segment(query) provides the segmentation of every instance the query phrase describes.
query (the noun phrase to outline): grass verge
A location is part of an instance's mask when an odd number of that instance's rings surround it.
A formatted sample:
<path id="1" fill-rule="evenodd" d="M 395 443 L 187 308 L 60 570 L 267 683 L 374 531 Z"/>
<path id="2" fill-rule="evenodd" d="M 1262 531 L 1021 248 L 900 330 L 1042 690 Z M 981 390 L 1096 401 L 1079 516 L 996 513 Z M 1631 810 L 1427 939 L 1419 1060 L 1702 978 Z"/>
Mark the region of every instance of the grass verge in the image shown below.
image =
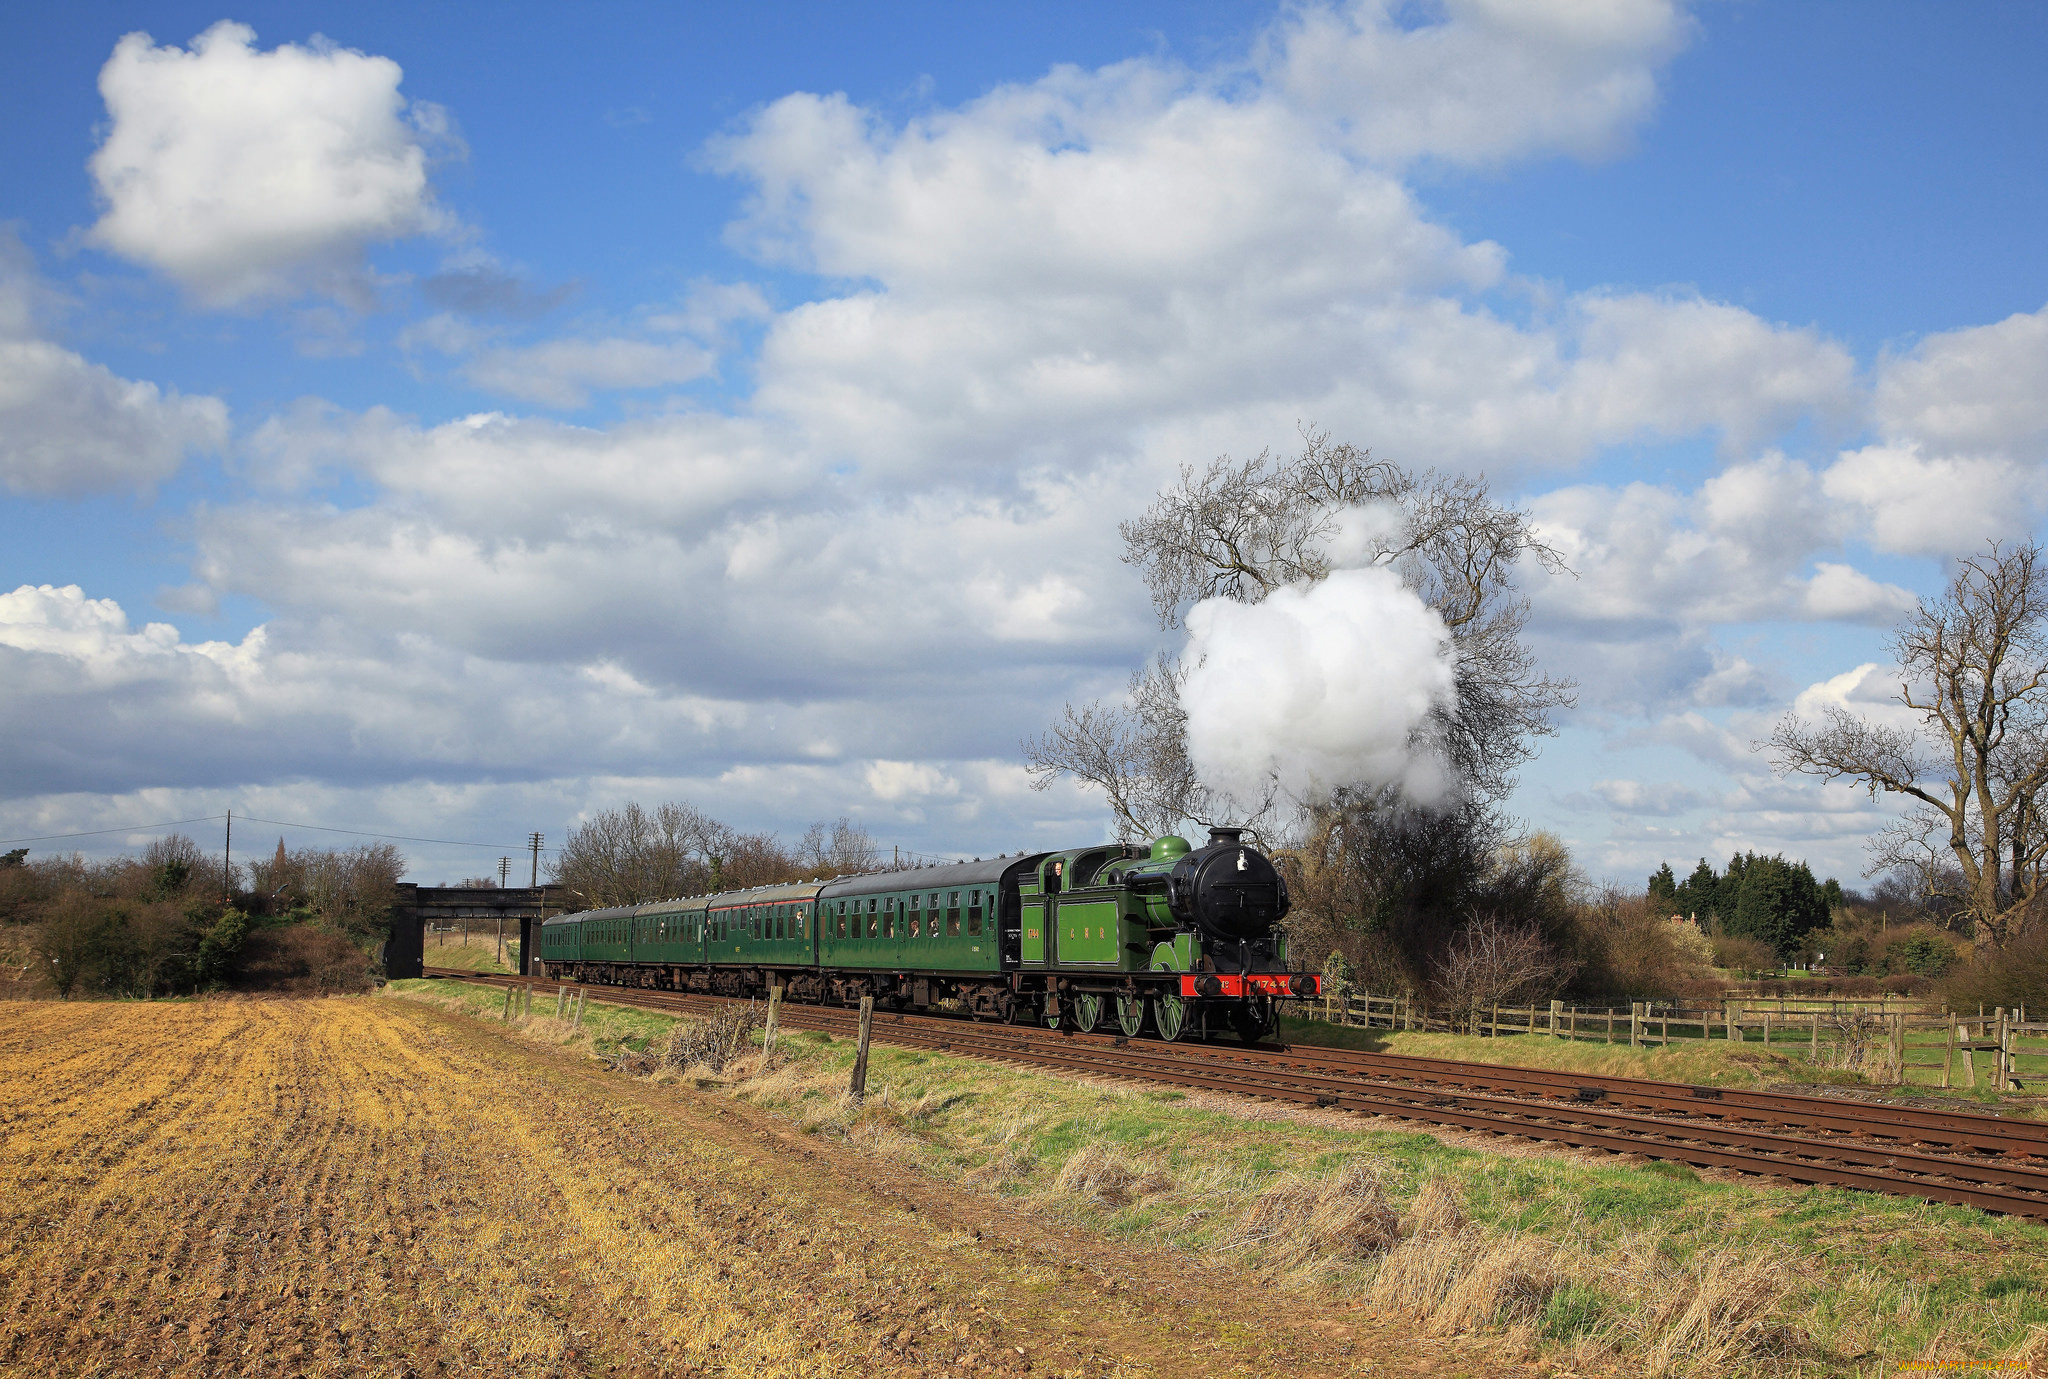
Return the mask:
<path id="1" fill-rule="evenodd" d="M 1742 1088 L 1855 1088 L 1919 1098 L 1936 1097 L 1999 1108 L 2002 1112 L 2043 1118 L 2042 1097 L 2030 1088 L 2004 1094 L 1990 1088 L 1986 1055 L 1980 1054 L 1980 1086 L 1943 1089 L 1919 1080 L 1905 1086 L 1875 1083 L 1852 1071 L 1813 1066 L 1793 1041 L 1731 1043 L 1720 1040 L 1641 1047 L 1522 1034 L 1488 1037 L 1350 1027 L 1283 1016 L 1277 1037 L 1290 1043 L 1390 1054 Z M 1939 1050 L 1939 1039 L 1911 1040 L 1915 1055 Z"/>
<path id="2" fill-rule="evenodd" d="M 1708 1180 L 1682 1166 L 1561 1153 L 1480 1151 L 1427 1134 L 1372 1127 L 1334 1113 L 1302 1113 L 1173 1090 L 1088 1082 L 925 1051 L 875 1047 L 865 1105 L 843 1095 L 853 1050 L 848 1040 L 803 1033 L 785 1036 L 771 1061 L 754 1050 L 721 1073 L 663 1067 L 653 1075 L 744 1099 L 802 1127 L 1093 1229 L 1112 1241 L 1149 1242 L 1292 1288 L 1413 1314 L 1422 1330 L 1443 1334 L 1487 1327 L 1575 1369 L 1619 1365 L 1653 1374 L 1851 1373 L 1902 1362 L 2048 1358 L 2048 1229 L 1955 1207 L 1843 1191 Z M 591 1003 L 581 1032 L 553 1019 L 550 999 L 521 1030 L 531 1038 L 579 1045 L 622 1066 L 658 1067 L 678 1023 L 667 1016 Z M 391 991 L 497 1019 L 503 996 L 450 982 L 395 982 Z"/>

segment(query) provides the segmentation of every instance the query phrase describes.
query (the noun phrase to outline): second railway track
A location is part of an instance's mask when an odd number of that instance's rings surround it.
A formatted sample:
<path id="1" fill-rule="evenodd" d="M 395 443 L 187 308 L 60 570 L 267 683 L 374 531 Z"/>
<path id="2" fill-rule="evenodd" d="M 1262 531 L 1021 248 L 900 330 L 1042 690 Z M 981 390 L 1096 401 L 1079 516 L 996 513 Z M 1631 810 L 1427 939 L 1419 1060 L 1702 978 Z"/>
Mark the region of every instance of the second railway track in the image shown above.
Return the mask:
<path id="1" fill-rule="evenodd" d="M 2048 1221 L 2048 1124 L 1988 1115 L 1856 1102 L 1799 1094 L 1717 1088 L 1314 1047 L 1194 1045 L 983 1024 L 957 1018 L 876 1011 L 873 1037 L 884 1042 L 1109 1078 L 1192 1088 L 1412 1120 L 1822 1185 L 1923 1198 Z M 732 1003 L 730 998 L 591 985 L 589 999 L 660 1011 L 702 1012 Z M 780 1018 L 787 1028 L 852 1033 L 858 1017 L 845 1009 L 786 1003 Z M 429 969 L 427 975 L 497 985 L 570 986 L 515 976 Z"/>

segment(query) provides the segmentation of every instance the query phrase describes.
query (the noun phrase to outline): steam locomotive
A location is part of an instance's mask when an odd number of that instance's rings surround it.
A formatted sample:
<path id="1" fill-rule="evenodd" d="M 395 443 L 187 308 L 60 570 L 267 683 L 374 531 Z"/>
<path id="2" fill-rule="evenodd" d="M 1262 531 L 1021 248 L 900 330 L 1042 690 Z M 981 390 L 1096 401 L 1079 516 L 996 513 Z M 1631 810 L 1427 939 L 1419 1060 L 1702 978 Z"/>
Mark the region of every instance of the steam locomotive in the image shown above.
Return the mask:
<path id="1" fill-rule="evenodd" d="M 1291 906 L 1286 881 L 1267 855 L 1243 840 L 1241 829 L 1217 827 L 1199 849 L 1179 837 L 910 868 L 562 915 L 542 924 L 536 971 L 557 979 L 732 996 L 760 995 L 780 983 L 788 1000 L 847 1005 L 871 995 L 879 1006 L 912 1011 L 945 1005 L 987 1020 L 1174 1040 L 1234 1033 L 1249 1043 L 1272 1031 L 1279 1000 L 1319 995 L 1319 976 L 1290 971 L 1282 920 Z"/>

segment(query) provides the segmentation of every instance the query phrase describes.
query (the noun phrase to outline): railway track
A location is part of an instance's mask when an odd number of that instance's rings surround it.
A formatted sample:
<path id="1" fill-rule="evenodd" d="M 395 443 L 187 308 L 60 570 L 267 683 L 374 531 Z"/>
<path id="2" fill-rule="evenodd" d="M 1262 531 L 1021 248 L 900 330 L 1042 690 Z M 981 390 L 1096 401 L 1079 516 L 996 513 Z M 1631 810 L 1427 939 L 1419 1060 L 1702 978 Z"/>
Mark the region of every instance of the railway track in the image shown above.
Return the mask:
<path id="1" fill-rule="evenodd" d="M 981 1024 L 958 1018 L 876 1011 L 873 1035 L 885 1042 L 1115 1079 L 1214 1091 L 1412 1120 L 1821 1185 L 1911 1196 L 2048 1221 L 2048 1124 L 1982 1114 L 1856 1103 L 1798 1094 L 1729 1089 L 1303 1046 L 1192 1045 Z M 730 998 L 589 985 L 589 999 L 666 1012 L 707 1012 L 729 1003 Z M 851 1034 L 858 1020 L 851 1010 L 790 1003 L 781 1007 L 786 1028 Z M 508 987 L 532 979 L 464 971 L 428 970 L 428 974 Z"/>

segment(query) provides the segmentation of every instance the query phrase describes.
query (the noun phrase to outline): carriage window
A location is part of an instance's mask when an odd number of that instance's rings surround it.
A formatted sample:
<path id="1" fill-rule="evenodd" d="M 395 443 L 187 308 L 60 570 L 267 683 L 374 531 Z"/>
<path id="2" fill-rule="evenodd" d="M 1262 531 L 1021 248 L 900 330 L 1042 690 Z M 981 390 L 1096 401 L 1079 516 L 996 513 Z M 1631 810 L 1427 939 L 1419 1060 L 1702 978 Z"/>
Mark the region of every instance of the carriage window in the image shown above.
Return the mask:
<path id="1" fill-rule="evenodd" d="M 894 896 L 885 899 L 883 907 L 882 936 L 886 939 L 894 939 L 896 935 L 896 904 Z"/>
<path id="2" fill-rule="evenodd" d="M 970 936 L 978 936 L 981 932 L 982 910 L 980 890 L 971 891 L 967 918 L 968 922 L 967 931 Z"/>
<path id="3" fill-rule="evenodd" d="M 960 916 L 959 901 L 960 897 L 958 892 L 949 892 L 948 897 L 948 903 L 946 917 L 946 932 L 949 937 L 957 937 L 960 933 Z"/>

